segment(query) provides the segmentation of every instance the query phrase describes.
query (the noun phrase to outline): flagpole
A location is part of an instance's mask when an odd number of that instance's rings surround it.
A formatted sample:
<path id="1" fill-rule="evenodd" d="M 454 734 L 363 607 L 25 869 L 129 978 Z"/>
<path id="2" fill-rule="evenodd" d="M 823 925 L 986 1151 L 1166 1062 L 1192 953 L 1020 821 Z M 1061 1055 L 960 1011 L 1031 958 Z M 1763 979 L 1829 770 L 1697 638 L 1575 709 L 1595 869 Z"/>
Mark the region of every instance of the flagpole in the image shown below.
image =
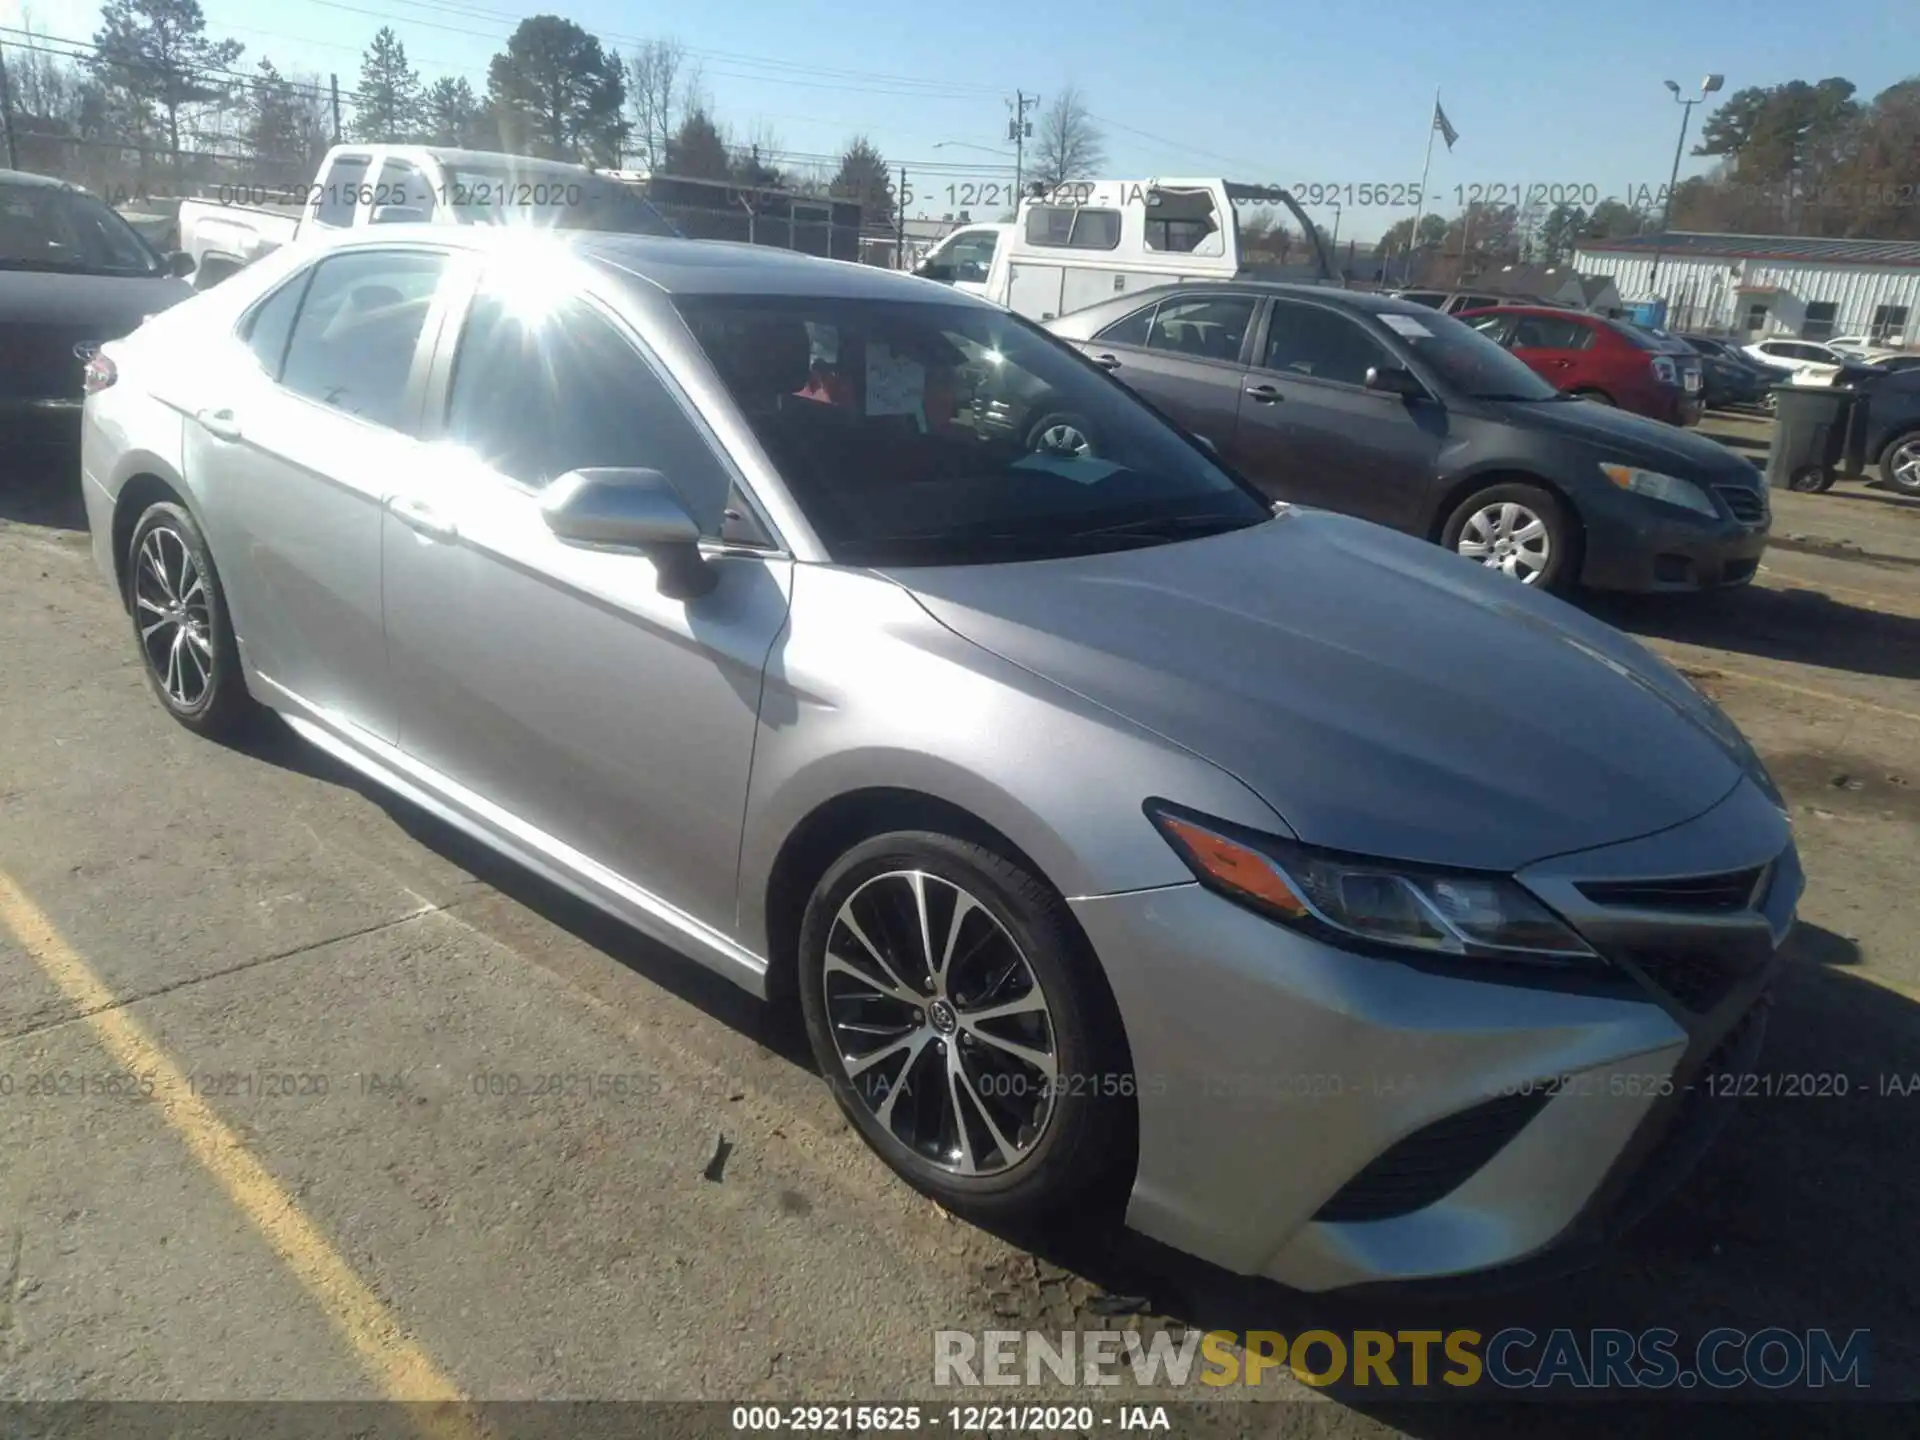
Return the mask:
<path id="1" fill-rule="evenodd" d="M 1407 261 L 1403 274 L 1403 283 L 1412 283 L 1411 266 L 1416 249 L 1420 223 L 1424 216 L 1424 198 L 1430 171 L 1434 135 L 1438 129 L 1437 122 L 1440 89 L 1436 86 L 1433 110 L 1430 114 L 1427 129 L 1428 137 L 1413 228 L 1409 236 Z"/>

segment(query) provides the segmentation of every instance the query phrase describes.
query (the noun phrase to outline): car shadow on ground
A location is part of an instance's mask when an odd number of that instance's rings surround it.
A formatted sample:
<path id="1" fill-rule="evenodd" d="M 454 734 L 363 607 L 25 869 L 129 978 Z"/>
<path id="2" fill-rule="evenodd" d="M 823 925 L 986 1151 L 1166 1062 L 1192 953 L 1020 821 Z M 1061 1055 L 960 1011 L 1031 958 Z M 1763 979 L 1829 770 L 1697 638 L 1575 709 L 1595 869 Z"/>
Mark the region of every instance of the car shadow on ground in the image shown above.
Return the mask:
<path id="1" fill-rule="evenodd" d="M 1852 939 L 1803 922 L 1787 942 L 1791 962 L 1778 988 L 1755 1084 L 1702 1164 L 1663 1205 L 1590 1268 L 1548 1280 L 1511 1280 L 1389 1296 L 1313 1296 L 1225 1272 L 1123 1230 L 1117 1206 L 1045 1230 L 994 1228 L 999 1237 L 1029 1253 L 976 1279 L 969 1311 L 989 1310 L 1006 1330 L 1273 1331 L 1292 1338 L 1307 1330 L 1476 1330 L 1487 1337 L 1509 1327 L 1678 1331 L 1677 1356 L 1711 1328 L 1871 1331 L 1874 1394 L 1920 1398 L 1920 1228 L 1911 1223 L 1910 1196 L 1920 1192 L 1920 1147 L 1911 1143 L 1920 1110 L 1920 1004 L 1856 976 L 1861 954 Z M 791 1013 L 765 1004 L 338 764 L 268 714 L 233 746 L 252 758 L 354 790 L 380 806 L 407 835 L 473 876 L 803 1071 L 815 1071 L 803 1034 Z M 1343 1408 L 1425 1440 L 1471 1440 L 1505 1434 L 1608 1437 L 1656 1430 L 1627 1423 L 1639 1408 L 1616 1402 L 1583 1409 L 1497 1403 L 1513 1393 L 1432 1386 L 1429 1399 L 1339 1384 L 1323 1392 Z M 1686 1411 L 1690 1434 L 1866 1435 L 1868 1428 L 1852 1408 L 1773 1405 L 1763 1414 Z M 1301 1432 L 1298 1406 L 1230 1410 L 1237 1433 Z M 1335 1413 L 1317 1433 L 1346 1434 Z M 1564 1387 L 1539 1398 L 1571 1399 Z"/>
<path id="2" fill-rule="evenodd" d="M 1582 600 L 1590 613 L 1630 633 L 1784 661 L 1900 679 L 1920 679 L 1920 618 L 1870 609 L 1838 599 L 1815 587 L 1782 589 L 1753 585 L 1733 590 L 1690 596 L 1591 594 Z"/>
<path id="3" fill-rule="evenodd" d="M 23 452 L 0 450 L 0 522 L 12 522 L 78 531 L 88 528 L 80 487 L 77 454 L 34 450 Z"/>
<path id="4" fill-rule="evenodd" d="M 1920 517 L 1920 495 L 1908 495 L 1877 480 L 1873 480 L 1863 486 L 1842 482 L 1824 495 L 1826 499 L 1881 505 Z"/>

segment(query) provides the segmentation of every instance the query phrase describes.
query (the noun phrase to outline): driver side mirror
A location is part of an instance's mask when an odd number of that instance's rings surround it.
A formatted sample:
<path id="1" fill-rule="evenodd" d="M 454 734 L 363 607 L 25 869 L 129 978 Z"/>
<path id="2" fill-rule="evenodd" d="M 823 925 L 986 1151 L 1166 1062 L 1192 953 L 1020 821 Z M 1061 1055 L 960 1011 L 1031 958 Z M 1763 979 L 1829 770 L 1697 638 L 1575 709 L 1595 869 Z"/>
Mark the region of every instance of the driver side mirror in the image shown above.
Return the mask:
<path id="1" fill-rule="evenodd" d="M 952 283 L 955 278 L 954 266 L 943 262 L 924 263 L 914 272 L 921 278 L 942 283 Z"/>
<path id="2" fill-rule="evenodd" d="M 1368 369 L 1364 378 L 1364 387 L 1369 390 L 1396 395 L 1406 399 L 1423 398 L 1427 393 L 1425 387 L 1410 370 L 1399 366 L 1375 366 Z"/>
<path id="3" fill-rule="evenodd" d="M 185 251 L 175 250 L 165 256 L 165 267 L 168 275 L 175 278 L 190 278 L 197 268 L 196 262 L 191 254 Z"/>
<path id="4" fill-rule="evenodd" d="M 655 563 L 662 593 L 676 599 L 693 599 L 712 591 L 719 577 L 699 551 L 700 526 L 666 476 L 657 470 L 634 468 L 591 468 L 571 471 L 555 479 L 542 494 L 539 508 L 550 531 L 562 541 L 594 548 L 641 552 Z"/>

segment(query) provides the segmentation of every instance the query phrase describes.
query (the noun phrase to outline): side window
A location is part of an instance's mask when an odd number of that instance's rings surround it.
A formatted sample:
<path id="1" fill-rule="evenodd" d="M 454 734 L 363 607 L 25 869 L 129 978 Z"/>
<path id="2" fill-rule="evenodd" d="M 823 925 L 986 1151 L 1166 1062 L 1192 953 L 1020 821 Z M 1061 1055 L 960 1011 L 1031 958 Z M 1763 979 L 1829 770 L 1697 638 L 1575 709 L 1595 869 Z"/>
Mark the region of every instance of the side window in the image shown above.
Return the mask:
<path id="1" fill-rule="evenodd" d="M 983 282 L 987 280 L 997 243 L 997 233 L 990 230 L 961 234 L 949 245 L 944 259 L 952 266 L 954 280 L 964 282 Z"/>
<path id="2" fill-rule="evenodd" d="M 1219 243 L 1207 243 L 1221 231 L 1218 216 L 1211 194 L 1180 191 L 1155 191 L 1145 220 L 1145 245 L 1151 251 L 1218 254 L 1225 248 Z"/>
<path id="3" fill-rule="evenodd" d="M 676 481 L 710 477 L 719 464 L 706 439 L 659 376 L 610 321 L 582 301 L 568 301 L 539 317 L 519 315 L 501 298 L 483 293 L 473 303 L 456 355 L 447 415 L 447 435 L 508 477 L 536 488 L 573 469 L 592 467 L 654 468 Z M 752 513 L 740 504 L 743 523 Z"/>
<path id="4" fill-rule="evenodd" d="M 287 389 L 375 424 L 404 430 L 406 383 L 446 257 L 434 252 L 365 250 L 336 255 L 315 267 L 287 347 L 281 382 Z"/>
<path id="5" fill-rule="evenodd" d="M 1358 386 L 1363 384 L 1369 367 L 1397 364 L 1384 348 L 1347 316 L 1315 306 L 1277 300 L 1273 306 L 1264 362 L 1267 369 Z"/>
<path id="6" fill-rule="evenodd" d="M 1590 338 L 1587 328 L 1576 321 L 1559 317 L 1527 314 L 1515 317 L 1512 347 L 1518 349 L 1575 350 L 1585 348 Z"/>
<path id="7" fill-rule="evenodd" d="M 1512 316 L 1501 314 L 1490 314 L 1468 318 L 1463 322 L 1490 339 L 1504 346 L 1511 344 L 1513 332 Z"/>
<path id="8" fill-rule="evenodd" d="M 348 154 L 337 158 L 320 183 L 314 220 L 321 225 L 337 228 L 351 227 L 354 212 L 370 167 L 370 157 Z"/>
<path id="9" fill-rule="evenodd" d="M 1042 247 L 1108 250 L 1117 248 L 1120 242 L 1121 213 L 1116 210 L 1069 206 L 1035 206 L 1028 209 L 1025 233 L 1028 243 Z"/>
<path id="10" fill-rule="evenodd" d="M 1154 315 L 1147 341 L 1148 348 L 1215 360 L 1236 361 L 1240 358 L 1243 339 L 1252 321 L 1256 302 L 1252 297 L 1233 296 L 1162 301 Z"/>
<path id="11" fill-rule="evenodd" d="M 1148 344 L 1148 338 L 1155 311 L 1155 305 L 1149 305 L 1100 330 L 1094 338 L 1099 341 L 1111 344 L 1144 347 Z"/>
<path id="12" fill-rule="evenodd" d="M 279 380 L 296 316 L 313 274 L 310 268 L 290 279 L 254 306 L 243 322 L 241 335 L 268 378 Z"/>
<path id="13" fill-rule="evenodd" d="M 382 166 L 372 197 L 374 213 L 369 215 L 370 220 L 392 221 L 401 220 L 418 222 L 430 218 L 435 204 L 433 189 L 425 173 L 417 166 L 405 160 L 389 158 Z M 420 215 L 382 216 L 377 212 L 383 208 L 418 210 Z"/>

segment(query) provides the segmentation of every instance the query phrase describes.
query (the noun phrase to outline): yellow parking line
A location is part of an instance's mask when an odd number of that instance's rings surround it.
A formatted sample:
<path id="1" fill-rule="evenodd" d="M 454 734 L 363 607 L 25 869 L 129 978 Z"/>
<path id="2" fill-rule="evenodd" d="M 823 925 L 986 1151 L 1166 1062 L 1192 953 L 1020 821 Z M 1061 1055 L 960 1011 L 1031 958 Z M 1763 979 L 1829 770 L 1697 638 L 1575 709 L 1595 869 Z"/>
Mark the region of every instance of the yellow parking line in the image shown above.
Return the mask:
<path id="1" fill-rule="evenodd" d="M 389 1399 L 411 1403 L 418 1427 L 434 1440 L 472 1440 L 483 1433 L 465 1409 L 460 1392 L 335 1249 L 288 1191 L 248 1152 L 236 1135 L 192 1089 L 180 1069 L 57 931 L 52 922 L 6 873 L 0 870 L 0 921 L 73 1005 L 107 1051 L 128 1072 L 153 1076 L 159 1114 L 253 1225 L 335 1325 Z"/>

